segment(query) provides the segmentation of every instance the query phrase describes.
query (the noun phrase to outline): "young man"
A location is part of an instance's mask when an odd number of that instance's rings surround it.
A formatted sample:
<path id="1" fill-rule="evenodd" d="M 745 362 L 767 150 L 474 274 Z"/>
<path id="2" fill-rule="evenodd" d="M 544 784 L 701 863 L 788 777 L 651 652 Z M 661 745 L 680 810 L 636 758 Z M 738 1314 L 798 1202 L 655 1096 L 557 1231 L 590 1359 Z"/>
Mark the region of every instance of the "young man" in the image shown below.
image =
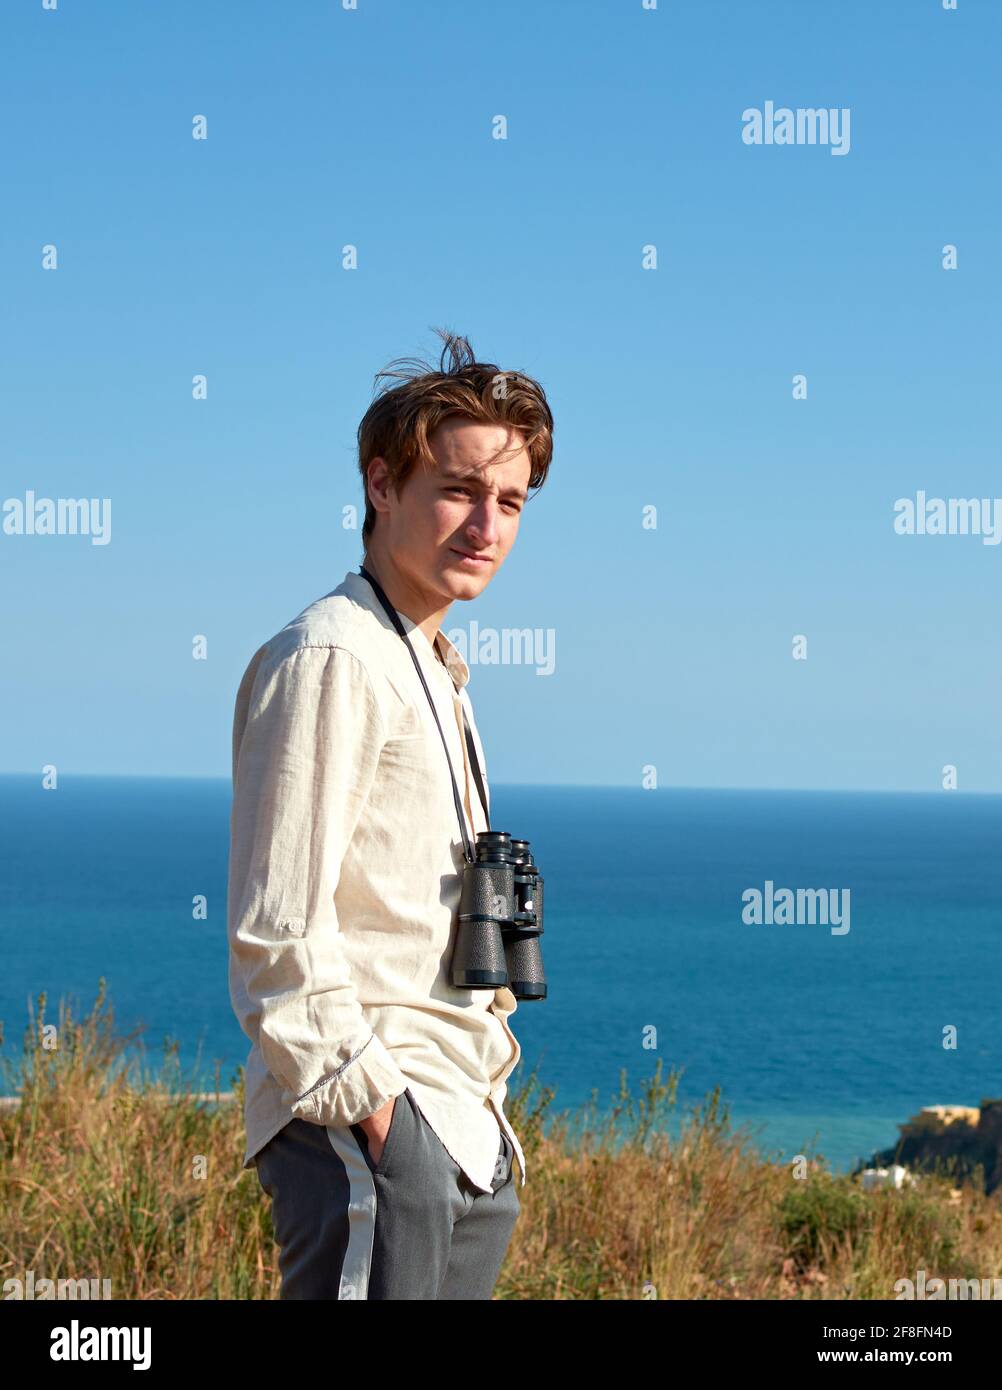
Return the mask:
<path id="1" fill-rule="evenodd" d="M 454 600 L 473 600 L 486 588 L 513 546 L 529 489 L 544 482 L 552 456 L 552 415 L 539 383 L 477 362 L 466 340 L 445 335 L 440 369 L 379 373 L 401 382 L 377 395 L 358 428 L 359 464 L 366 499 L 363 568 L 303 611 L 254 655 L 241 683 L 235 709 L 228 923 L 232 1006 L 252 1044 L 246 1071 L 246 1156 L 271 1199 L 284 1299 L 490 1299 L 519 1210 L 513 1159 L 525 1184 L 523 1152 L 503 1111 L 506 1083 L 521 1053 L 507 1020 L 517 1003 L 510 989 L 457 989 L 450 975 L 466 835 L 473 846 L 490 813 L 485 761 L 468 694 L 469 667 L 439 627 Z M 468 722 L 488 804 L 482 807 L 465 731 Z"/>

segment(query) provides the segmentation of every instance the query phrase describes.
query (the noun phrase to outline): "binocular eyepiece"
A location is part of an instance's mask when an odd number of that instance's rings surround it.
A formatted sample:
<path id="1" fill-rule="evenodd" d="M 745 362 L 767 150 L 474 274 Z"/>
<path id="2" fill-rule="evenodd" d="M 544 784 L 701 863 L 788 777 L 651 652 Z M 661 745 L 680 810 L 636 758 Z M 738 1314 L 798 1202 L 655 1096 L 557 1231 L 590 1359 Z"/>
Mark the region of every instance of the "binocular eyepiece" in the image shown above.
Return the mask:
<path id="1" fill-rule="evenodd" d="M 547 991 L 539 938 L 543 931 L 543 879 L 529 849 L 528 840 L 512 839 L 509 833 L 489 830 L 477 834 L 476 861 L 465 863 L 459 907 L 457 936 L 452 961 L 452 980 L 455 987 L 474 989 L 510 988 L 517 999 L 545 999 Z"/>

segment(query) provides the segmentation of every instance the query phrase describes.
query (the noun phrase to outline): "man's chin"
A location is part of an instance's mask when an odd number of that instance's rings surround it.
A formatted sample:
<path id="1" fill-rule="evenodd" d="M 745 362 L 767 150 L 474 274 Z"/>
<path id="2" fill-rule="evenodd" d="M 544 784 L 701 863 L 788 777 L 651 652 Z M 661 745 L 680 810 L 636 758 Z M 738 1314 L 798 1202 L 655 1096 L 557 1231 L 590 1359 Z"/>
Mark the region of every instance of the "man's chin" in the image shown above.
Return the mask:
<path id="1" fill-rule="evenodd" d="M 468 571 L 459 566 L 448 565 L 443 572 L 441 582 L 452 597 L 459 600 L 476 598 L 484 589 L 493 575 L 493 568 L 484 567 L 486 571 L 481 574 L 474 571 Z"/>

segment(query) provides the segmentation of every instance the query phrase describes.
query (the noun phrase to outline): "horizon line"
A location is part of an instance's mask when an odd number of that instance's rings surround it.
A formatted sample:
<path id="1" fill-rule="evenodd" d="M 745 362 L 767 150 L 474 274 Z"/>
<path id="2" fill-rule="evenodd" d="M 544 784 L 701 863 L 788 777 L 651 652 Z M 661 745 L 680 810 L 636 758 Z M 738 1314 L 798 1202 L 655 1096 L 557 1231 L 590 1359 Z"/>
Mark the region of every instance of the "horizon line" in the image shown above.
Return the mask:
<path id="1" fill-rule="evenodd" d="M 494 781 L 489 784 L 491 788 L 516 788 L 570 790 L 628 790 L 643 792 L 652 790 L 705 792 L 800 793 L 836 795 L 957 796 L 1002 797 L 1002 790 L 962 790 L 958 789 L 863 787 L 788 787 L 676 784 L 666 784 L 653 789 L 641 787 L 634 783 L 548 782 Z M 232 784 L 231 774 L 158 773 L 65 772 L 58 774 L 63 780 L 93 780 L 207 782 Z M 37 771 L 0 771 L 0 779 L 39 778 L 43 775 Z"/>

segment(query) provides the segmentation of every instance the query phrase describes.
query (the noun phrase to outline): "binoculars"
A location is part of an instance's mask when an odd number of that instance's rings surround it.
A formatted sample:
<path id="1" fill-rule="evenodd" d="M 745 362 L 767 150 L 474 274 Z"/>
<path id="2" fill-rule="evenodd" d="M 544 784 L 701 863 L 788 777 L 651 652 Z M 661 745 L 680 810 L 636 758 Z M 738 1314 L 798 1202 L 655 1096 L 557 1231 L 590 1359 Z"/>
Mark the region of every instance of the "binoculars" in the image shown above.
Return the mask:
<path id="1" fill-rule="evenodd" d="M 452 982 L 458 988 L 489 989 L 508 987 L 518 1000 L 545 999 L 547 991 L 539 939 L 543 931 L 543 879 L 525 840 L 514 839 L 506 832 L 488 830 L 477 834 L 476 859 L 465 863 L 459 907 L 457 936 L 452 961 Z"/>

